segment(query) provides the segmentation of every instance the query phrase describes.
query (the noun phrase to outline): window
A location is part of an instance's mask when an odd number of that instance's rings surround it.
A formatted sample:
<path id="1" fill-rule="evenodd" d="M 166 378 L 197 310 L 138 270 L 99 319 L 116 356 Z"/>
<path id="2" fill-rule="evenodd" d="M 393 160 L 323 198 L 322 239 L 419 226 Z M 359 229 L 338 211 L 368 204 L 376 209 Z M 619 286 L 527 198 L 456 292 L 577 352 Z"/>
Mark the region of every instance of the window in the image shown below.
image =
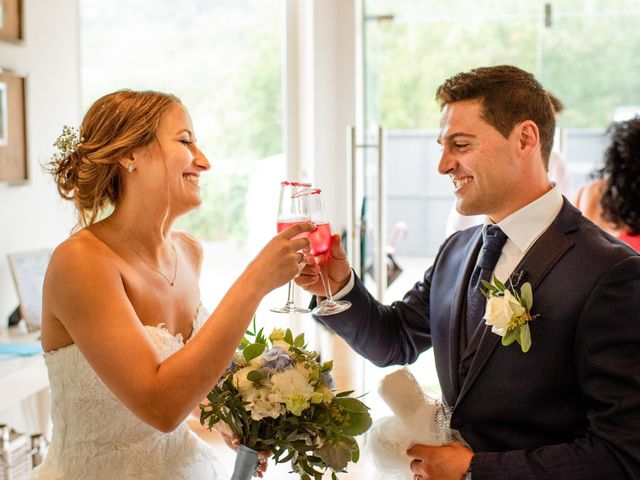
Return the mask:
<path id="1" fill-rule="evenodd" d="M 180 2 L 161 0 L 131 2 L 127 0 L 81 0 L 81 68 L 82 102 L 85 111 L 98 97 L 121 88 L 160 90 L 176 94 L 190 111 L 199 144 L 213 166 L 201 182 L 203 202 L 200 208 L 179 220 L 176 228 L 185 229 L 202 241 L 205 248 L 205 262 L 201 283 L 203 301 L 207 307 L 213 308 L 249 261 L 276 230 L 275 222 L 279 181 L 285 177 L 282 137 L 281 43 L 284 9 L 281 0 L 231 0 Z M 267 307 L 285 300 L 283 294 L 262 303 Z"/>

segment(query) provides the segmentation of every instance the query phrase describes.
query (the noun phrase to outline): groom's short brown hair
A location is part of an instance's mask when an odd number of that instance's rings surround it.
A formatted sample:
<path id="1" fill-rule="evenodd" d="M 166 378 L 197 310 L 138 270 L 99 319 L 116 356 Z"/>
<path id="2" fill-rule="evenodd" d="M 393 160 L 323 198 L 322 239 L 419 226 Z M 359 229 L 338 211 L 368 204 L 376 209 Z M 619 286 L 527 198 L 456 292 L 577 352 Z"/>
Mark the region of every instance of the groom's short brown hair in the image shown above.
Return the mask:
<path id="1" fill-rule="evenodd" d="M 456 74 L 445 81 L 436 91 L 436 99 L 442 108 L 447 104 L 465 100 L 480 100 L 482 104 L 482 118 L 507 138 L 516 125 L 526 120 L 532 120 L 539 128 L 542 158 L 546 169 L 552 147 L 555 127 L 555 119 L 553 107 L 546 91 L 533 75 L 519 68 L 508 65 L 476 68 L 466 72 Z"/>

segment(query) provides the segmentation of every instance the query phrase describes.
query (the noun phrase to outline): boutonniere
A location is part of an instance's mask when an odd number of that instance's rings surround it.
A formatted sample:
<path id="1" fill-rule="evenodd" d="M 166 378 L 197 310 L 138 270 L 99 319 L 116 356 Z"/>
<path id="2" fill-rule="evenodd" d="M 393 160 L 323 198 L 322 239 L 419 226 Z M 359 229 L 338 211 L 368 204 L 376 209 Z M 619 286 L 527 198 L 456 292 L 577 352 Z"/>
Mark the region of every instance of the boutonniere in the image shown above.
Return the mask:
<path id="1" fill-rule="evenodd" d="M 523 352 L 527 352 L 531 345 L 531 335 L 528 323 L 539 315 L 531 315 L 531 310 L 533 303 L 532 288 L 529 282 L 524 283 L 518 291 L 512 284 L 510 289 L 494 276 L 492 282 L 480 280 L 487 290 L 480 290 L 487 300 L 486 310 L 483 318 L 488 326 L 492 326 L 492 332 L 502 337 L 502 345 L 507 346 L 517 341 Z"/>

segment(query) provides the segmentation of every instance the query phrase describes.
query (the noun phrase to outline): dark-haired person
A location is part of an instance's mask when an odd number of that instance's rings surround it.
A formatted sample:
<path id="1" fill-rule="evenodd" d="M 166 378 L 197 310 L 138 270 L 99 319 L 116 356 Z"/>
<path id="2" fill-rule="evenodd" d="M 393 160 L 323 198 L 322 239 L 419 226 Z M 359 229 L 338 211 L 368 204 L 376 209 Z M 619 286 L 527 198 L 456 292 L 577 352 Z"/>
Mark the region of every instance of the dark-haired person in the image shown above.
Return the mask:
<path id="1" fill-rule="evenodd" d="M 290 280 L 299 271 L 300 249 L 308 249 L 308 240 L 293 237 L 312 228 L 309 224 L 292 227 L 273 238 L 239 277 L 211 315 L 202 307 L 199 288 L 202 248 L 197 241 L 185 233 L 171 230 L 175 219 L 201 205 L 199 176 L 211 167 L 199 147 L 188 111 L 175 96 L 156 92 L 124 91 L 115 92 L 98 99 L 85 115 L 77 136 L 67 128 L 57 143 L 60 150 L 49 165 L 62 195 L 76 203 L 82 227 L 55 249 L 46 274 L 43 299 L 42 342 L 51 385 L 53 432 L 47 458 L 35 475 L 35 479 L 201 479 L 228 478 L 217 466 L 211 448 L 190 431 L 185 419 L 213 387 L 228 364 L 264 294 Z"/>
<path id="2" fill-rule="evenodd" d="M 575 203 L 578 208 L 582 210 L 584 215 L 602 228 L 608 231 L 627 243 L 640 252 L 640 116 L 632 119 L 612 124 L 609 128 L 610 143 L 604 154 L 604 166 L 595 173 L 597 180 L 583 187 L 577 192 Z"/>
<path id="3" fill-rule="evenodd" d="M 451 427 L 457 429 L 469 447 L 456 443 L 435 447 L 415 445 L 408 450 L 415 479 L 564 479 L 640 479 L 640 255 L 584 218 L 547 179 L 547 163 L 552 147 L 555 119 L 546 92 L 531 74 L 510 65 L 474 69 L 451 77 L 439 87 L 436 97 L 442 107 L 441 130 L 438 140 L 443 148 L 438 170 L 451 178 L 460 214 L 485 214 L 485 224 L 456 233 L 447 239 L 422 279 L 401 300 L 385 306 L 373 298 L 350 268 L 338 235 L 334 236 L 328 264 L 332 291 L 353 305 L 344 313 L 316 318 L 348 341 L 355 350 L 379 366 L 412 363 L 432 346 L 444 403 L 452 408 Z M 484 323 L 485 308 L 479 280 L 494 276 L 516 290 L 528 281 L 532 288 L 530 347 L 526 352 L 515 342 L 505 347 L 500 340 L 505 333 Z M 307 265 L 296 282 L 316 295 L 323 295 L 314 258 L 309 254 Z M 509 329 L 524 320 L 519 311 L 509 306 Z"/>

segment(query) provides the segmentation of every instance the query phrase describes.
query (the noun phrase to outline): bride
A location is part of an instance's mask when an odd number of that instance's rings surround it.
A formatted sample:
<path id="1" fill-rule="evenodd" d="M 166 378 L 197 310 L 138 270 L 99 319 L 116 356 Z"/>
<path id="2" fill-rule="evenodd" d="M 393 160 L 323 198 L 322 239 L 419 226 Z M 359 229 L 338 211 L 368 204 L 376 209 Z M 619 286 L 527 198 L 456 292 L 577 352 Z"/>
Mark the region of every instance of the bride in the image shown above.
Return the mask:
<path id="1" fill-rule="evenodd" d="M 229 363 L 262 297 L 273 289 L 286 283 L 299 272 L 300 250 L 308 250 L 308 239 L 293 237 L 312 228 L 310 224 L 294 226 L 273 238 L 239 277 L 210 316 L 201 305 L 198 283 L 203 249 L 190 235 L 170 229 L 175 219 L 200 205 L 199 176 L 211 166 L 197 145 L 189 113 L 176 97 L 164 93 L 122 90 L 97 99 L 86 115 L 78 134 L 66 127 L 56 143 L 60 151 L 49 164 L 61 195 L 75 203 L 82 227 L 55 249 L 44 282 L 42 339 L 51 387 L 53 432 L 47 459 L 35 475 L 35 479 L 221 479 L 211 448 L 190 431 L 184 420 L 212 388 Z M 103 219 L 105 211 L 113 212 Z"/>

